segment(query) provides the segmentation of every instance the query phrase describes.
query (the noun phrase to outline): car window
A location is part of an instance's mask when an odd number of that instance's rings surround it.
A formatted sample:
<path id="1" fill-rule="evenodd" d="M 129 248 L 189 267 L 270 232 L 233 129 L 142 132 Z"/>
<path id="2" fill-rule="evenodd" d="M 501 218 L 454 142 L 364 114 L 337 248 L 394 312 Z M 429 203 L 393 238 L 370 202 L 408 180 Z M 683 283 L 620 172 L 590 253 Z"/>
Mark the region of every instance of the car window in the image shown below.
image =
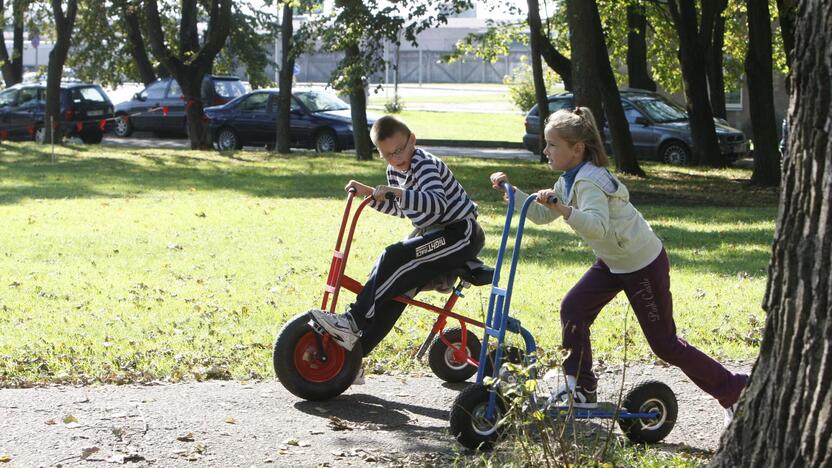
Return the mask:
<path id="1" fill-rule="evenodd" d="M 143 92 L 139 95 L 145 99 L 151 99 L 151 100 L 164 98 L 166 88 L 167 88 L 168 81 L 159 81 L 148 86 Z"/>
<path id="2" fill-rule="evenodd" d="M 17 101 L 17 106 L 23 106 L 36 104 L 43 101 L 42 97 L 42 93 L 40 88 L 33 87 L 31 88 L 24 88 L 20 90 Z"/>
<path id="3" fill-rule="evenodd" d="M 4 107 L 14 105 L 18 94 L 18 90 L 8 90 L 4 92 L 0 93 L 0 107 Z"/>
<path id="4" fill-rule="evenodd" d="M 167 94 L 167 98 L 170 99 L 177 98 L 181 98 L 183 95 L 181 87 L 177 81 L 173 80 L 170 84 Z"/>
<path id="5" fill-rule="evenodd" d="M 551 114 L 559 110 L 566 109 L 572 107 L 572 103 L 571 99 L 557 99 L 549 102 L 549 113 Z"/>
<path id="6" fill-rule="evenodd" d="M 269 99 L 269 93 L 254 93 L 239 103 L 237 109 L 241 111 L 258 112 L 265 112 Z"/>
<path id="7" fill-rule="evenodd" d="M 97 87 L 82 87 L 78 88 L 74 88 L 70 90 L 70 101 L 75 104 L 94 102 L 92 103 L 103 103 L 107 102 L 107 98 Z"/>
<path id="8" fill-rule="evenodd" d="M 652 120 L 661 123 L 689 120 L 687 114 L 683 108 L 674 103 L 653 97 L 635 97 L 630 99 L 634 106 L 638 108 Z"/>
<path id="9" fill-rule="evenodd" d="M 295 98 L 299 100 L 310 112 L 320 112 L 349 109 L 350 106 L 333 94 L 315 91 L 306 91 L 304 92 L 299 92 L 294 94 Z"/>
<path id="10" fill-rule="evenodd" d="M 228 99 L 236 98 L 247 93 L 245 87 L 240 80 L 231 80 L 215 79 L 213 82 L 214 92 L 217 96 Z"/>
<path id="11" fill-rule="evenodd" d="M 627 102 L 622 102 L 622 107 L 624 111 L 626 119 L 627 119 L 628 123 L 635 123 L 637 117 L 643 117 L 643 114 L 631 104 Z"/>

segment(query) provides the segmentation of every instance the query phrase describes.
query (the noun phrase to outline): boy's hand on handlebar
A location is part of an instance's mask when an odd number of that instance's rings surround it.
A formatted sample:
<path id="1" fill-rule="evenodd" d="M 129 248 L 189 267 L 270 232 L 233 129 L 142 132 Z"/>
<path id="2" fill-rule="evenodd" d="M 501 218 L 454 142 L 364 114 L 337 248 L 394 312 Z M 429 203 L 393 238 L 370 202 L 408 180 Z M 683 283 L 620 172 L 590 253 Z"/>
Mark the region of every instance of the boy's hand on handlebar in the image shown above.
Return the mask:
<path id="1" fill-rule="evenodd" d="M 373 188 L 354 180 L 350 180 L 350 181 L 345 187 L 345 191 L 349 192 L 351 188 L 356 190 L 356 195 L 363 197 L 371 196 L 373 192 Z"/>
<path id="2" fill-rule="evenodd" d="M 383 202 L 388 199 L 388 194 L 392 194 L 394 198 L 398 198 L 402 196 L 402 191 L 401 189 L 388 186 L 384 185 L 380 185 L 373 189 L 371 194 L 376 201 Z"/>

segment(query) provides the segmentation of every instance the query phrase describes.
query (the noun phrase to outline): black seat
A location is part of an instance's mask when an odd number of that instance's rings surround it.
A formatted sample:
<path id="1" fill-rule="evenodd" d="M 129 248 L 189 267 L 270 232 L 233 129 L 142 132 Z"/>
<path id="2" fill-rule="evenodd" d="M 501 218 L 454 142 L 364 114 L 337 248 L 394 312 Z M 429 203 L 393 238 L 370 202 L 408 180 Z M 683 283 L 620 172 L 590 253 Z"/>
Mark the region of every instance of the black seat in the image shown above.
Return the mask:
<path id="1" fill-rule="evenodd" d="M 493 281 L 494 268 L 485 265 L 482 261 L 477 258 L 467 261 L 464 266 L 456 269 L 452 273 L 452 274 L 469 283 L 476 286 L 481 286 L 489 284 Z"/>

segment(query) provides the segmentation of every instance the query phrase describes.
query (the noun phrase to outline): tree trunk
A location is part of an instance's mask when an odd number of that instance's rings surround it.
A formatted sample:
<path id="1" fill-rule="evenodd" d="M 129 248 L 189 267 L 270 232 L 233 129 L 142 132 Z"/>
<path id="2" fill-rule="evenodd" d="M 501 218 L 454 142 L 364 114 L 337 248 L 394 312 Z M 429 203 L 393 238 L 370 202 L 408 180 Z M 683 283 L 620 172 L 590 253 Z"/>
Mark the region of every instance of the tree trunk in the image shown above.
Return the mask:
<path id="1" fill-rule="evenodd" d="M 596 32 L 593 27 L 593 20 L 591 4 L 585 0 L 567 0 L 566 4 L 570 35 L 572 75 L 573 81 L 573 91 L 576 106 L 584 106 L 590 108 L 596 119 L 599 127 L 603 127 L 604 118 L 600 88 L 597 84 L 598 77 L 597 62 L 595 55 L 598 51 L 594 46 L 596 39 Z"/>
<path id="2" fill-rule="evenodd" d="M 527 0 L 528 12 L 528 22 L 530 30 L 530 42 L 534 88 L 539 117 L 538 150 L 541 163 L 545 163 L 548 159 L 542 152 L 545 147 L 545 130 L 546 122 L 549 116 L 548 98 L 543 73 L 541 59 L 541 44 L 544 40 L 539 10 L 539 5 L 537 0 Z"/>
<path id="3" fill-rule="evenodd" d="M 723 53 L 725 21 L 721 14 L 727 6 L 727 0 L 702 1 L 702 22 L 699 34 L 699 42 L 705 58 L 705 68 L 708 81 L 708 89 L 713 116 L 726 118 L 723 60 Z"/>
<path id="4" fill-rule="evenodd" d="M 627 5 L 628 34 L 627 65 L 628 75 L 628 86 L 632 88 L 644 89 L 652 91 L 657 91 L 657 86 L 650 76 L 649 69 L 647 62 L 647 52 L 646 37 L 647 21 L 644 15 L 644 6 L 639 3 Z"/>
<path id="5" fill-rule="evenodd" d="M 372 160 L 372 145 L 370 137 L 369 129 L 367 125 L 366 102 L 366 84 L 363 77 L 358 74 L 353 74 L 350 78 L 350 98 L 351 118 L 353 129 L 353 134 L 357 160 Z M 358 44 L 354 43 L 347 47 L 345 51 L 345 60 L 351 63 L 360 60 L 360 50 Z"/>
<path id="6" fill-rule="evenodd" d="M 595 0 L 590 3 L 592 26 L 596 39 L 593 44 L 595 51 L 594 56 L 597 60 L 597 67 L 605 113 L 609 126 L 617 172 L 625 173 L 644 177 L 645 173 L 639 166 L 628 122 L 624 113 L 618 86 L 609 59 L 609 55 L 604 36 L 600 15 Z"/>
<path id="7" fill-rule="evenodd" d="M 60 126 L 61 119 L 60 110 L 60 89 L 63 67 L 67 57 L 77 12 L 77 0 L 67 0 L 67 9 L 65 14 L 62 9 L 61 0 L 51 0 L 56 32 L 56 40 L 49 55 L 48 71 L 46 95 L 46 107 L 44 127 L 46 143 L 61 142 L 62 132 Z"/>
<path id="8" fill-rule="evenodd" d="M 720 448 L 709 464 L 714 467 L 832 467 L 832 411 L 832 358 L 832 227 L 832 197 L 829 192 L 832 181 L 832 99 L 830 95 L 832 43 L 832 11 L 827 0 L 804 0 L 795 23 L 795 41 L 792 58 L 792 80 L 790 119 L 793 123 L 784 168 L 783 182 L 764 304 L 767 318 L 759 355 L 735 419 L 723 435 Z"/>
<path id="9" fill-rule="evenodd" d="M 562 78 L 565 90 L 573 91 L 572 70 L 571 60 L 560 53 L 551 43 L 548 39 L 541 41 L 541 54 L 546 64 Z"/>
<path id="10" fill-rule="evenodd" d="M 277 111 L 276 148 L 279 153 L 287 155 L 290 151 L 291 139 L 290 130 L 290 117 L 292 89 L 295 58 L 292 50 L 293 44 L 292 38 L 293 34 L 293 7 L 287 1 L 283 6 L 281 30 L 281 63 L 279 73 L 279 87 Z"/>
<path id="11" fill-rule="evenodd" d="M 13 40 L 13 46 L 11 55 L 10 56 L 4 41 L 0 41 L 0 61 L 2 61 L 2 72 L 4 81 L 7 87 L 21 82 L 23 74 L 22 56 L 23 50 L 23 41 L 24 13 L 27 6 L 23 0 L 14 0 L 12 4 Z M 2 0 L 0 0 L 0 20 L 5 20 L 6 7 L 7 3 Z"/>
<path id="12" fill-rule="evenodd" d="M 787 61 L 787 63 L 791 68 L 791 58 L 794 45 L 794 23 L 797 12 L 797 0 L 777 0 L 776 3 L 777 4 L 780 29 Z"/>
<path id="13" fill-rule="evenodd" d="M 204 76 L 210 72 L 214 59 L 224 45 L 229 34 L 231 23 L 231 0 L 211 0 L 207 28 L 204 43 L 200 45 L 197 30 L 197 0 L 182 0 L 182 13 L 179 26 L 179 49 L 176 54 L 165 45 L 161 21 L 156 0 L 145 0 L 145 13 L 148 26 L 148 38 L 154 54 L 181 86 L 186 104 L 186 126 L 192 149 L 200 149 L 207 150 L 212 148 L 211 137 L 204 114 L 204 104 L 202 100 L 201 86 Z"/>
<path id="14" fill-rule="evenodd" d="M 129 2 L 126 0 L 121 0 L 120 6 L 125 23 L 125 28 L 127 32 L 128 46 L 131 56 L 140 76 L 141 81 L 146 85 L 148 85 L 157 79 L 153 66 L 148 56 L 144 40 L 142 36 L 140 18 L 140 7 L 139 3 Z"/>
<path id="15" fill-rule="evenodd" d="M 780 153 L 778 148 L 777 129 L 773 97 L 771 19 L 768 7 L 768 0 L 747 0 L 747 6 L 749 41 L 745 64 L 745 70 L 748 83 L 750 112 L 752 125 L 754 148 L 754 166 L 751 180 L 754 184 L 766 186 L 777 186 L 780 181 Z"/>
<path id="16" fill-rule="evenodd" d="M 687 109 L 689 116 L 693 144 L 692 153 L 692 163 L 721 167 L 725 166 L 725 161 L 720 152 L 713 119 L 713 114 L 708 96 L 704 56 L 697 39 L 697 12 L 693 0 L 670 0 L 668 6 L 678 34 L 680 47 L 679 56 L 682 72 Z"/>

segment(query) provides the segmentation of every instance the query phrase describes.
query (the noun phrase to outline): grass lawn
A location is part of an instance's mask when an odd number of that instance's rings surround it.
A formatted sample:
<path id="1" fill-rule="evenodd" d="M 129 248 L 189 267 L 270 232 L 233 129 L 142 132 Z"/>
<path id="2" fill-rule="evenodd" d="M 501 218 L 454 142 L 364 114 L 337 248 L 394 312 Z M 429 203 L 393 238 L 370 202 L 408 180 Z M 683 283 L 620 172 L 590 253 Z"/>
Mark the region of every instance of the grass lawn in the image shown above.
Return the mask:
<path id="1" fill-rule="evenodd" d="M 444 112 L 410 111 L 406 110 L 395 115 L 403 119 L 419 138 L 430 139 L 501 141 L 521 142 L 524 134 L 524 116 L 519 114 L 497 114 L 462 112 Z"/>
<path id="2" fill-rule="evenodd" d="M 286 157 L 240 152 L 231 156 L 210 152 L 111 148 L 102 146 L 56 149 L 57 161 L 51 163 L 47 149 L 30 144 L 2 143 L 0 151 L 0 388 L 40 382 L 121 382 L 160 379 L 176 380 L 211 377 L 255 378 L 271 376 L 271 344 L 287 318 L 319 304 L 344 202 L 343 185 L 352 177 L 374 185 L 384 181 L 381 161 L 357 162 L 349 155 L 298 154 Z M 776 191 L 747 188 L 750 171 L 689 169 L 649 164 L 647 181 L 624 177 L 635 201 L 667 245 L 672 263 L 672 288 L 678 331 L 687 340 L 721 359 L 749 360 L 756 356 L 764 318 L 761 307 L 776 211 Z M 594 258 L 564 223 L 555 224 L 529 227 L 513 299 L 515 314 L 531 330 L 544 350 L 554 350 L 559 342 L 558 303 Z M 486 179 L 491 172 L 505 169 L 520 188 L 535 189 L 551 185 L 555 175 L 532 162 L 447 158 L 448 164 L 480 205 L 481 221 L 488 237 L 482 258 L 493 265 L 505 207 Z M 602 312 L 593 329 L 596 359 L 621 363 L 624 318 L 629 315 L 630 359 L 653 360 L 623 296 L 619 296 Z M 348 271 L 355 278 L 364 279 L 381 248 L 410 232 L 407 222 L 368 210 L 360 224 Z M 411 310 L 371 357 L 371 364 L 387 370 L 407 370 L 417 366 L 408 357 L 424 337 L 434 316 Z M 480 318 L 488 304 L 488 287 L 470 289 L 456 310 Z M 341 305 L 352 299 L 345 293 Z"/>

